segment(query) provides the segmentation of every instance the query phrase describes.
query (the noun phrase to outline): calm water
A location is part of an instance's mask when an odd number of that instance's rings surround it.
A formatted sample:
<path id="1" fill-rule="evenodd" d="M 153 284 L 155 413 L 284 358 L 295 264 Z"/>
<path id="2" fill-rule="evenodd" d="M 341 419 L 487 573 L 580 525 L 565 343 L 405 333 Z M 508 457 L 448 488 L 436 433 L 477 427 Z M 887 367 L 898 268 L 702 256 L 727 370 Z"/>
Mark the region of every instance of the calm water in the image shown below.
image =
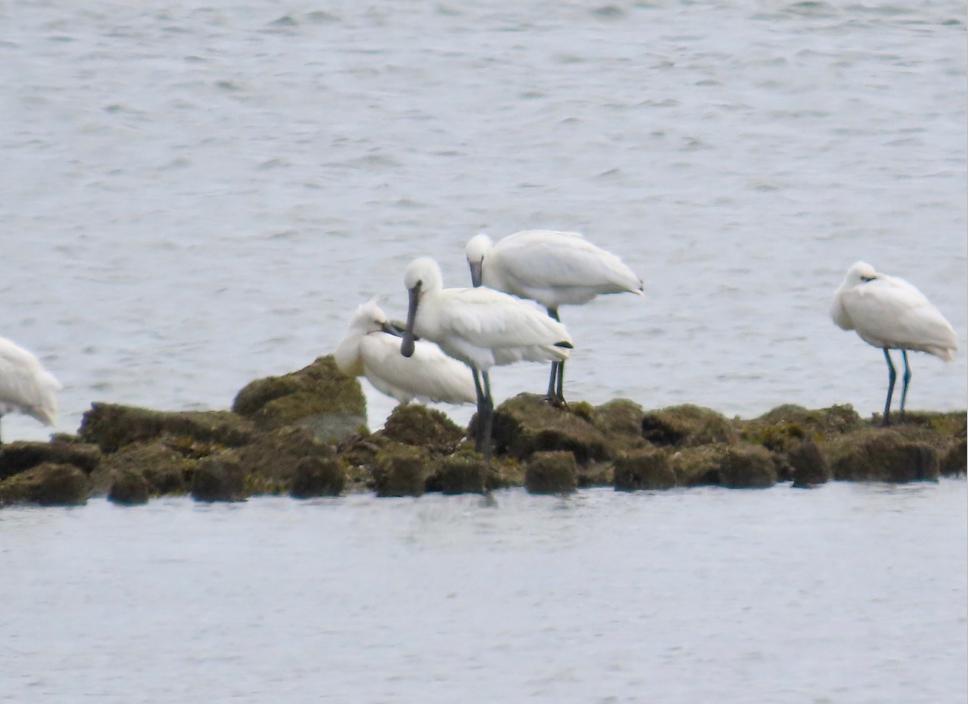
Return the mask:
<path id="1" fill-rule="evenodd" d="M 308 502 L 268 497 L 239 505 L 199 506 L 184 498 L 127 510 L 98 500 L 74 510 L 6 509 L 0 513 L 0 624 L 5 650 L 0 662 L 0 702 L 377 702 L 774 702 L 962 704 L 966 699 L 966 615 L 966 485 L 963 479 L 903 486 L 835 484 L 810 492 L 781 487 L 763 491 L 698 490 L 627 494 L 592 489 L 567 499 L 530 496 L 520 490 L 496 493 L 496 508 L 470 496 L 388 500 L 362 495 Z"/>

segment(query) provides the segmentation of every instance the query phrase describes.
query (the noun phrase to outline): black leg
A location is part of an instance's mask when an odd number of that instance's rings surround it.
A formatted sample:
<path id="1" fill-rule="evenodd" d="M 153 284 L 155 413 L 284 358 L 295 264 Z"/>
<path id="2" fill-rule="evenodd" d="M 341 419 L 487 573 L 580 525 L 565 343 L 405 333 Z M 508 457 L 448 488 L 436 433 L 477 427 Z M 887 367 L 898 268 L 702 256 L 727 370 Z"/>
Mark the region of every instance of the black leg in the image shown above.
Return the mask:
<path id="1" fill-rule="evenodd" d="M 490 388 L 489 376 L 487 372 L 482 372 L 481 375 L 483 382 L 484 400 L 486 411 L 486 417 L 483 425 L 484 429 L 482 434 L 483 448 L 482 452 L 486 463 L 489 463 L 492 455 L 492 449 L 491 445 L 493 426 L 493 401 Z"/>
<path id="2" fill-rule="evenodd" d="M 558 362 L 552 362 L 548 389 L 546 399 L 549 403 L 553 403 L 555 398 L 556 381 L 558 369 Z"/>
<path id="3" fill-rule="evenodd" d="M 482 450 L 483 438 L 483 430 L 485 421 L 486 407 L 485 394 L 482 387 L 479 373 L 476 368 L 471 367 L 475 388 L 477 400 L 477 424 L 475 430 L 475 450 L 479 452 Z"/>
<path id="4" fill-rule="evenodd" d="M 566 404 L 563 395 L 563 372 L 564 362 L 553 362 L 551 372 L 547 397 L 550 404 L 557 406 L 562 406 Z M 558 323 L 560 320 L 557 308 L 547 308 L 548 315 Z"/>
<path id="5" fill-rule="evenodd" d="M 887 348 L 883 348 L 883 352 L 889 369 L 889 382 L 883 418 L 882 425 L 886 426 L 890 424 L 889 416 L 891 401 L 896 378 L 896 371 L 891 359 Z"/>
<path id="6" fill-rule="evenodd" d="M 900 414 L 902 419 L 904 418 L 906 397 L 910 380 L 912 375 L 909 366 L 906 350 L 902 349 L 902 356 L 904 364 L 903 385 L 900 403 Z"/>

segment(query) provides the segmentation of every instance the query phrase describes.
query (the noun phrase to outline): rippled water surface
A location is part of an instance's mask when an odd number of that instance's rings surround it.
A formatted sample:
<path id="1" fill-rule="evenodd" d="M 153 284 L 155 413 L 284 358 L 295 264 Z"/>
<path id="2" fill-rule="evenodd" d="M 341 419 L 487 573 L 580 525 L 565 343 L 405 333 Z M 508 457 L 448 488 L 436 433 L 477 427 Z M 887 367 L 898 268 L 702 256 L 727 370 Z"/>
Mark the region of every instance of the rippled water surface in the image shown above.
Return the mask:
<path id="1" fill-rule="evenodd" d="M 830 298 L 849 264 L 860 257 L 916 282 L 951 320 L 966 347 L 965 7 L 955 0 L 897 4 L 882 2 L 566 2 L 196 3 L 60 2 L 49 0 L 0 5 L 0 72 L 5 96 L 0 118 L 0 333 L 36 351 L 66 385 L 60 429 L 73 430 L 92 399 L 174 408 L 224 407 L 251 378 L 293 370 L 334 347 L 354 306 L 376 294 L 393 316 L 406 312 L 401 270 L 412 257 L 431 253 L 441 261 L 447 285 L 468 285 L 463 243 L 482 228 L 497 237 L 529 226 L 577 229 L 623 257 L 646 281 L 647 297 L 614 296 L 562 312 L 578 346 L 567 371 L 571 396 L 600 402 L 621 394 L 653 407 L 690 400 L 748 417 L 786 401 L 811 406 L 850 401 L 865 415 L 881 408 L 886 379 L 882 356 L 826 317 Z M 910 406 L 939 409 L 964 408 L 968 375 L 963 352 L 951 366 L 916 354 Z M 496 398 L 543 388 L 544 370 L 523 364 L 494 372 Z M 9 437 L 43 437 L 44 431 L 29 419 L 7 418 Z M 370 390 L 371 424 L 380 426 L 392 403 Z"/>
<path id="2" fill-rule="evenodd" d="M 201 506 L 186 499 L 161 500 L 130 510 L 99 500 L 73 510 L 7 509 L 0 513 L 0 626 L 5 644 L 0 668 L 1 702 L 348 702 L 795 702 L 959 704 L 966 698 L 966 486 L 963 479 L 937 483 L 900 486 L 833 484 L 808 492 L 783 486 L 761 491 L 705 489 L 629 494 L 589 489 L 567 499 L 529 496 L 521 490 L 498 492 L 492 507 L 476 496 L 381 499 L 363 495 L 307 502 L 271 497 L 236 505 Z"/>

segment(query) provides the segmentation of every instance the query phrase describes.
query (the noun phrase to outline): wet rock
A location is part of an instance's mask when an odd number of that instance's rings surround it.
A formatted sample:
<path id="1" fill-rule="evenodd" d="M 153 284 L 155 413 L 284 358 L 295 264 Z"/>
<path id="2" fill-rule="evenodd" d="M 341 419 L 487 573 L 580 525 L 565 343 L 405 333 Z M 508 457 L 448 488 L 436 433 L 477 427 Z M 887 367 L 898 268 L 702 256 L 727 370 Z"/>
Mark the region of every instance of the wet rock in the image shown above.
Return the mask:
<path id="1" fill-rule="evenodd" d="M 296 465 L 291 484 L 290 495 L 295 498 L 309 498 L 323 496 L 338 496 L 343 490 L 346 478 L 345 472 L 342 466 L 335 457 L 326 458 L 318 457 L 305 457 Z"/>
<path id="2" fill-rule="evenodd" d="M 0 481 L 43 463 L 72 464 L 88 474 L 96 468 L 101 458 L 101 454 L 97 446 L 83 443 L 76 443 L 63 440 L 63 435 L 50 442 L 17 441 L 0 445 Z"/>
<path id="3" fill-rule="evenodd" d="M 831 479 L 832 475 L 829 464 L 814 441 L 807 438 L 788 451 L 786 456 L 792 470 L 791 475 L 794 487 L 801 488 L 807 488 L 825 483 Z"/>
<path id="4" fill-rule="evenodd" d="M 774 462 L 771 453 L 763 447 L 749 444 L 740 444 L 728 447 L 721 460 L 719 471 L 719 479 L 722 486 L 733 488 L 765 488 L 773 486 L 776 482 L 777 478 Z"/>
<path id="5" fill-rule="evenodd" d="M 841 436 L 825 446 L 834 478 L 838 480 L 903 482 L 938 479 L 940 470 L 939 456 L 935 448 L 923 442 L 909 440 L 900 433 L 890 429 L 869 428 Z"/>
<path id="6" fill-rule="evenodd" d="M 147 503 L 149 496 L 149 485 L 143 474 L 130 468 L 116 473 L 108 494 L 108 499 L 113 502 L 124 505 L 137 505 Z"/>
<path id="7" fill-rule="evenodd" d="M 438 490 L 445 494 L 484 493 L 487 483 L 489 470 L 481 455 L 477 453 L 464 453 L 445 458 L 441 462 L 433 479 L 434 489 Z"/>
<path id="8" fill-rule="evenodd" d="M 366 403 L 361 387 L 357 379 L 342 374 L 337 368 L 332 354 L 319 358 L 303 369 L 283 376 L 260 379 L 252 382 L 242 389 L 235 398 L 232 408 L 234 412 L 251 419 L 260 429 L 275 429 L 289 424 L 306 428 L 321 442 L 335 442 L 355 433 L 366 424 Z"/>
<path id="9" fill-rule="evenodd" d="M 425 491 L 427 478 L 431 475 L 428 452 L 422 448 L 394 443 L 384 448 L 377 454 L 373 474 L 375 487 L 377 495 L 383 497 L 408 496 L 421 496 Z"/>
<path id="10" fill-rule="evenodd" d="M 657 490 L 673 488 L 676 484 L 676 474 L 673 469 L 666 451 L 654 448 L 647 448 L 626 453 L 615 460 L 614 469 L 614 485 L 616 490 L 630 491 L 639 490 Z"/>
<path id="11" fill-rule="evenodd" d="M 948 476 L 961 474 L 965 474 L 968 463 L 966 456 L 968 449 L 965 438 L 960 439 L 962 440 L 954 442 L 949 448 L 940 458 L 939 470 L 941 475 Z"/>
<path id="12" fill-rule="evenodd" d="M 685 447 L 674 452 L 670 458 L 670 463 L 676 475 L 676 484 L 682 486 L 719 485 L 720 481 L 720 469 L 729 446 L 720 442 L 719 444 Z"/>
<path id="13" fill-rule="evenodd" d="M 386 421 L 383 429 L 378 434 L 396 442 L 424 448 L 434 453 L 445 454 L 453 453 L 464 438 L 465 431 L 454 423 L 442 412 L 417 404 L 401 404 L 395 407 Z"/>
<path id="14" fill-rule="evenodd" d="M 742 439 L 752 443 L 761 445 L 774 452 L 786 452 L 795 447 L 799 446 L 804 439 L 820 440 L 829 436 L 847 433 L 859 429 L 863 426 L 863 421 L 850 405 L 835 405 L 825 409 L 810 410 L 796 405 L 788 404 L 777 407 L 753 420 L 737 422 Z"/>
<path id="15" fill-rule="evenodd" d="M 311 458 L 324 463 L 336 463 L 336 455 L 332 447 L 318 440 L 309 429 L 297 426 L 287 426 L 256 436 L 252 442 L 237 451 L 238 461 L 246 477 L 247 490 L 251 493 L 260 494 L 267 493 L 271 494 L 286 493 L 292 489 L 298 466 L 304 460 Z"/>
<path id="16" fill-rule="evenodd" d="M 109 490 L 119 475 L 128 472 L 135 472 L 141 475 L 147 483 L 149 495 L 183 494 L 188 491 L 189 483 L 197 461 L 184 456 L 181 452 L 171 447 L 168 442 L 173 439 L 167 436 L 146 442 L 137 442 L 126 445 L 117 452 L 106 456 L 95 471 L 91 473 L 92 491 L 95 495 L 101 495 Z"/>
<path id="17" fill-rule="evenodd" d="M 587 464 L 578 466 L 577 482 L 579 488 L 614 486 L 615 481 L 614 466 L 612 462 L 603 461 L 601 462 L 591 462 Z M 646 446 L 643 440 L 641 445 Z"/>
<path id="18" fill-rule="evenodd" d="M 526 458 L 537 452 L 561 450 L 571 452 L 576 460 L 583 464 L 593 460 L 611 459 L 615 452 L 608 438 L 588 420 L 566 409 L 553 407 L 540 396 L 532 394 L 519 394 L 500 405 L 494 412 L 493 435 L 495 451 L 506 452 L 519 459 Z"/>
<path id="19" fill-rule="evenodd" d="M 525 481 L 525 486 L 528 492 L 534 494 L 559 494 L 575 492 L 577 485 L 577 465 L 574 455 L 568 451 L 544 451 L 533 453 L 526 466 Z"/>
<path id="20" fill-rule="evenodd" d="M 204 458 L 198 462 L 193 475 L 191 494 L 195 500 L 205 502 L 225 502 L 242 501 L 248 496 L 245 487 L 245 476 L 241 466 L 236 458 L 230 452 Z"/>
<path id="21" fill-rule="evenodd" d="M 89 481 L 87 475 L 75 465 L 45 462 L 12 476 L 0 482 L 0 506 L 16 503 L 31 503 L 45 506 L 66 505 L 80 505 L 86 502 L 89 492 Z"/>
<path id="22" fill-rule="evenodd" d="M 491 490 L 512 487 L 523 487 L 525 482 L 525 468 L 521 461 L 513 457 L 504 456 L 492 458 L 487 472 L 486 489 Z"/>
<path id="23" fill-rule="evenodd" d="M 737 434 L 729 420 L 715 411 L 690 404 L 685 404 L 649 412 L 644 415 L 641 426 L 643 437 L 654 445 L 683 447 L 696 446 L 718 443 L 732 443 L 737 441 Z"/>
<path id="24" fill-rule="evenodd" d="M 646 414 L 639 404 L 627 399 L 615 399 L 595 408 L 593 422 L 597 428 L 607 435 L 618 435 L 630 437 L 640 441 L 642 435 L 642 420 Z"/>
<path id="25" fill-rule="evenodd" d="M 84 414 L 79 433 L 80 437 L 86 442 L 96 443 L 102 452 L 111 453 L 128 444 L 153 439 L 163 435 L 184 436 L 187 442 L 195 441 L 233 447 L 242 445 L 249 441 L 253 434 L 253 427 L 248 421 L 228 411 L 212 411 L 164 412 L 135 407 L 104 403 L 94 403 L 89 411 Z"/>

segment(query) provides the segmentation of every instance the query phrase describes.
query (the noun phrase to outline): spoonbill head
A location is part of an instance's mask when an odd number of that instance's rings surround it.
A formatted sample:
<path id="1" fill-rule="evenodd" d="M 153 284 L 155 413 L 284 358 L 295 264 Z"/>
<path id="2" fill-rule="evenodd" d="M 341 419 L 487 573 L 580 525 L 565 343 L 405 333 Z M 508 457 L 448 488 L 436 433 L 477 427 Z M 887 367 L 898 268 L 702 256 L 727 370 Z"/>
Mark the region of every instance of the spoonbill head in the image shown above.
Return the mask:
<path id="1" fill-rule="evenodd" d="M 0 419 L 6 413 L 17 412 L 31 416 L 46 425 L 55 425 L 58 407 L 56 394 L 62 387 L 59 381 L 45 369 L 33 354 L 8 339 L 0 337 Z"/>
<path id="2" fill-rule="evenodd" d="M 400 333 L 373 300 L 357 307 L 350 321 L 346 334 L 337 347 L 334 355 L 338 368 L 349 376 L 364 376 L 375 388 L 403 403 L 413 400 L 441 402 L 457 404 L 476 402 L 476 395 L 471 373 L 466 366 L 446 356 L 435 344 L 421 340 L 415 341 L 414 354 L 409 358 L 399 355 Z"/>
<path id="3" fill-rule="evenodd" d="M 859 260 L 849 268 L 841 285 L 835 293 L 830 312 L 834 323 L 844 330 L 854 330 L 867 343 L 883 350 L 889 373 L 889 382 L 883 422 L 888 425 L 892 394 L 896 377 L 896 372 L 889 353 L 889 349 L 901 349 L 904 365 L 904 372 L 900 411 L 903 416 L 907 392 L 911 376 L 907 355 L 907 351 L 920 351 L 936 356 L 946 361 L 952 360 L 957 349 L 957 336 L 951 325 L 921 291 L 904 279 L 877 272 L 874 266 Z"/>

